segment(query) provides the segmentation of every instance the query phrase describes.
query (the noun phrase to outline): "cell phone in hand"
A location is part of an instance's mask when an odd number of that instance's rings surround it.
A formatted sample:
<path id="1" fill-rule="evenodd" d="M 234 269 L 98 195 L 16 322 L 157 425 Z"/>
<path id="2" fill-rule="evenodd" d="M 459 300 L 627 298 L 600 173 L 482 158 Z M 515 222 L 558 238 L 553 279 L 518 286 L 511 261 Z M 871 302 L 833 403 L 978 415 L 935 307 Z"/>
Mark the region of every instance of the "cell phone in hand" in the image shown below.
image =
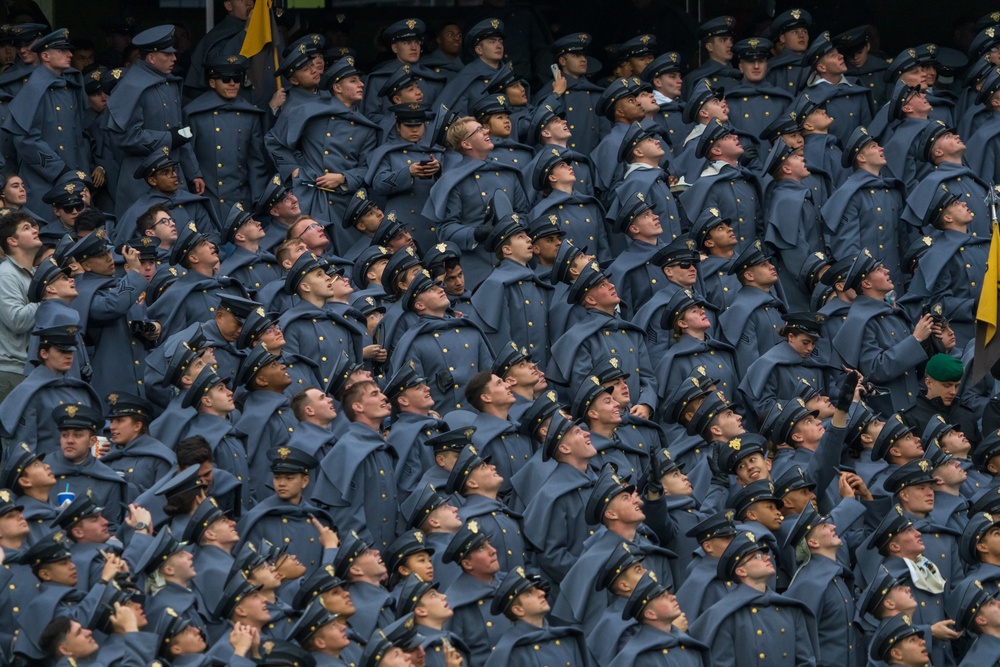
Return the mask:
<path id="1" fill-rule="evenodd" d="M 418 165 L 423 167 L 424 166 L 428 166 L 431 162 L 430 158 L 425 160 L 418 161 Z"/>
<path id="2" fill-rule="evenodd" d="M 550 65 L 550 67 L 552 73 L 553 79 L 558 79 L 561 75 L 561 71 L 558 64 L 554 63 Z"/>

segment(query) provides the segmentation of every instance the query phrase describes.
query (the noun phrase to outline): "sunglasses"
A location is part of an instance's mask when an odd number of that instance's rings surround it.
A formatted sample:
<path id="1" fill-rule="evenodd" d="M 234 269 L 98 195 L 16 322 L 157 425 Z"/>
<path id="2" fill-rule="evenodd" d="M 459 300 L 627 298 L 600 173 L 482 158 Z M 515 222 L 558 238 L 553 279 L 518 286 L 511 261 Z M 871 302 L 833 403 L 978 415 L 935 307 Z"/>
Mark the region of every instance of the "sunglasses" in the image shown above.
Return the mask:
<path id="1" fill-rule="evenodd" d="M 77 204 L 59 206 L 64 213 L 73 213 L 81 211 L 86 208 L 86 204 L 82 203 Z"/>
<path id="2" fill-rule="evenodd" d="M 242 84 L 244 78 L 235 76 L 220 76 L 215 78 L 225 84 L 229 84 L 238 83 Z"/>
<path id="3" fill-rule="evenodd" d="M 687 261 L 677 263 L 668 265 L 669 266 L 677 267 L 683 270 L 687 270 L 692 268 L 694 266 L 693 262 Z"/>

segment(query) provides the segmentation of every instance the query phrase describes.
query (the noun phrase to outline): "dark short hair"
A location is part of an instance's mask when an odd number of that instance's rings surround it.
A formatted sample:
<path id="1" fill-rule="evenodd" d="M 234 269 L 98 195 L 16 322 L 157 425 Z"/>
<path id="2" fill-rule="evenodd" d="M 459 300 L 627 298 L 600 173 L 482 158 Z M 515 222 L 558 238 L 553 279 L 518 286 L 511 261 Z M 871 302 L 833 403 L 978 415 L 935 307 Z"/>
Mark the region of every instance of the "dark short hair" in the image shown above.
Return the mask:
<path id="1" fill-rule="evenodd" d="M 71 618 L 64 616 L 58 616 L 48 623 L 41 633 L 39 640 L 39 647 L 45 655 L 50 657 L 56 661 L 59 657 L 58 652 L 59 648 L 65 640 L 71 628 Z"/>
<path id="2" fill-rule="evenodd" d="M 378 388 L 377 382 L 365 380 L 351 385 L 344 393 L 341 403 L 341 408 L 348 420 L 354 422 L 358 414 L 353 409 L 352 404 L 361 399 L 364 393 L 369 390 L 372 386 Z"/>
<path id="3" fill-rule="evenodd" d="M 468 402 L 475 408 L 481 411 L 483 405 L 482 396 L 493 377 L 492 371 L 481 371 L 474 376 L 467 384 L 465 390 L 465 396 Z"/>
<path id="4" fill-rule="evenodd" d="M 157 214 L 161 212 L 169 214 L 169 210 L 164 204 L 157 204 L 152 206 L 137 217 L 136 224 L 137 230 L 140 235 L 145 235 L 146 232 L 154 228 Z"/>
<path id="5" fill-rule="evenodd" d="M 212 453 L 210 445 L 205 438 L 199 435 L 195 435 L 178 441 L 174 448 L 178 464 L 178 469 L 182 470 L 192 465 L 200 465 L 207 461 L 212 461 Z"/>
<path id="6" fill-rule="evenodd" d="M 304 409 L 306 408 L 309 402 L 307 391 L 309 389 L 296 393 L 290 400 L 290 406 L 294 415 L 297 420 L 302 421 L 305 419 Z"/>
<path id="7" fill-rule="evenodd" d="M 30 214 L 22 212 L 13 212 L 0 217 L 0 248 L 6 253 L 10 253 L 10 247 L 7 239 L 15 236 L 17 228 L 21 223 L 26 221 L 37 226 L 38 222 Z"/>
<path id="8" fill-rule="evenodd" d="M 74 229 L 77 235 L 93 232 L 98 229 L 105 226 L 106 222 L 103 212 L 99 209 L 92 206 L 87 206 L 79 215 L 74 222 Z"/>

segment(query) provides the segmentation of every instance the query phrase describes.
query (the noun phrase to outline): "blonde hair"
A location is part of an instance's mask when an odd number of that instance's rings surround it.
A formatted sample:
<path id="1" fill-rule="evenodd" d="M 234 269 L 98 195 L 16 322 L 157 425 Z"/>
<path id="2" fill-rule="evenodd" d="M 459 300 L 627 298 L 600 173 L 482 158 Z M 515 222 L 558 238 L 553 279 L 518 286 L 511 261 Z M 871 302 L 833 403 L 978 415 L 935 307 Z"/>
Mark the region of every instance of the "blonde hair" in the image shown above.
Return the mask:
<path id="1" fill-rule="evenodd" d="M 451 124 L 446 134 L 446 144 L 451 150 L 460 151 L 461 147 L 461 143 L 467 139 L 469 134 L 467 127 L 469 123 L 477 122 L 476 119 L 470 116 L 466 116 L 457 119 Z"/>

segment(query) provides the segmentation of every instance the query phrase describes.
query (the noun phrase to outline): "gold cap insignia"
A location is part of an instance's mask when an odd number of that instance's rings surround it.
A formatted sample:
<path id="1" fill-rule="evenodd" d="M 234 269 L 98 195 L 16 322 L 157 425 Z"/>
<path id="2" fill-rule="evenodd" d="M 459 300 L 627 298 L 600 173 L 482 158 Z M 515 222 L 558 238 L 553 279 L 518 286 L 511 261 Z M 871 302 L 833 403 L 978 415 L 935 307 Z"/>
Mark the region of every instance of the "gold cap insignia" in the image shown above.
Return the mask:
<path id="1" fill-rule="evenodd" d="M 65 407 L 65 412 L 70 418 L 74 418 L 79 411 L 79 407 L 75 405 L 70 405 Z"/>
<path id="2" fill-rule="evenodd" d="M 741 448 L 741 438 L 732 438 L 729 443 L 729 447 L 735 451 L 739 451 Z"/>
<path id="3" fill-rule="evenodd" d="M 415 29 L 416 25 L 416 21 L 412 19 L 410 19 L 406 21 L 406 26 L 411 30 Z"/>
<path id="4" fill-rule="evenodd" d="M 116 405 L 119 397 L 119 394 L 115 393 L 113 393 L 108 396 L 108 403 L 113 406 Z"/>
<path id="5" fill-rule="evenodd" d="M 282 447 L 277 450 L 279 455 L 282 460 L 285 460 L 291 454 L 291 450 L 286 447 Z"/>
<path id="6" fill-rule="evenodd" d="M 493 19 L 490 24 L 493 29 L 498 29 L 499 27 L 499 20 L 495 19 Z"/>
<path id="7" fill-rule="evenodd" d="M 477 521 L 473 520 L 467 523 L 466 527 L 468 531 L 474 534 L 479 534 L 479 525 Z"/>
<path id="8" fill-rule="evenodd" d="M 801 16 L 801 10 L 797 9 L 790 10 L 790 14 L 794 20 L 799 20 Z"/>

